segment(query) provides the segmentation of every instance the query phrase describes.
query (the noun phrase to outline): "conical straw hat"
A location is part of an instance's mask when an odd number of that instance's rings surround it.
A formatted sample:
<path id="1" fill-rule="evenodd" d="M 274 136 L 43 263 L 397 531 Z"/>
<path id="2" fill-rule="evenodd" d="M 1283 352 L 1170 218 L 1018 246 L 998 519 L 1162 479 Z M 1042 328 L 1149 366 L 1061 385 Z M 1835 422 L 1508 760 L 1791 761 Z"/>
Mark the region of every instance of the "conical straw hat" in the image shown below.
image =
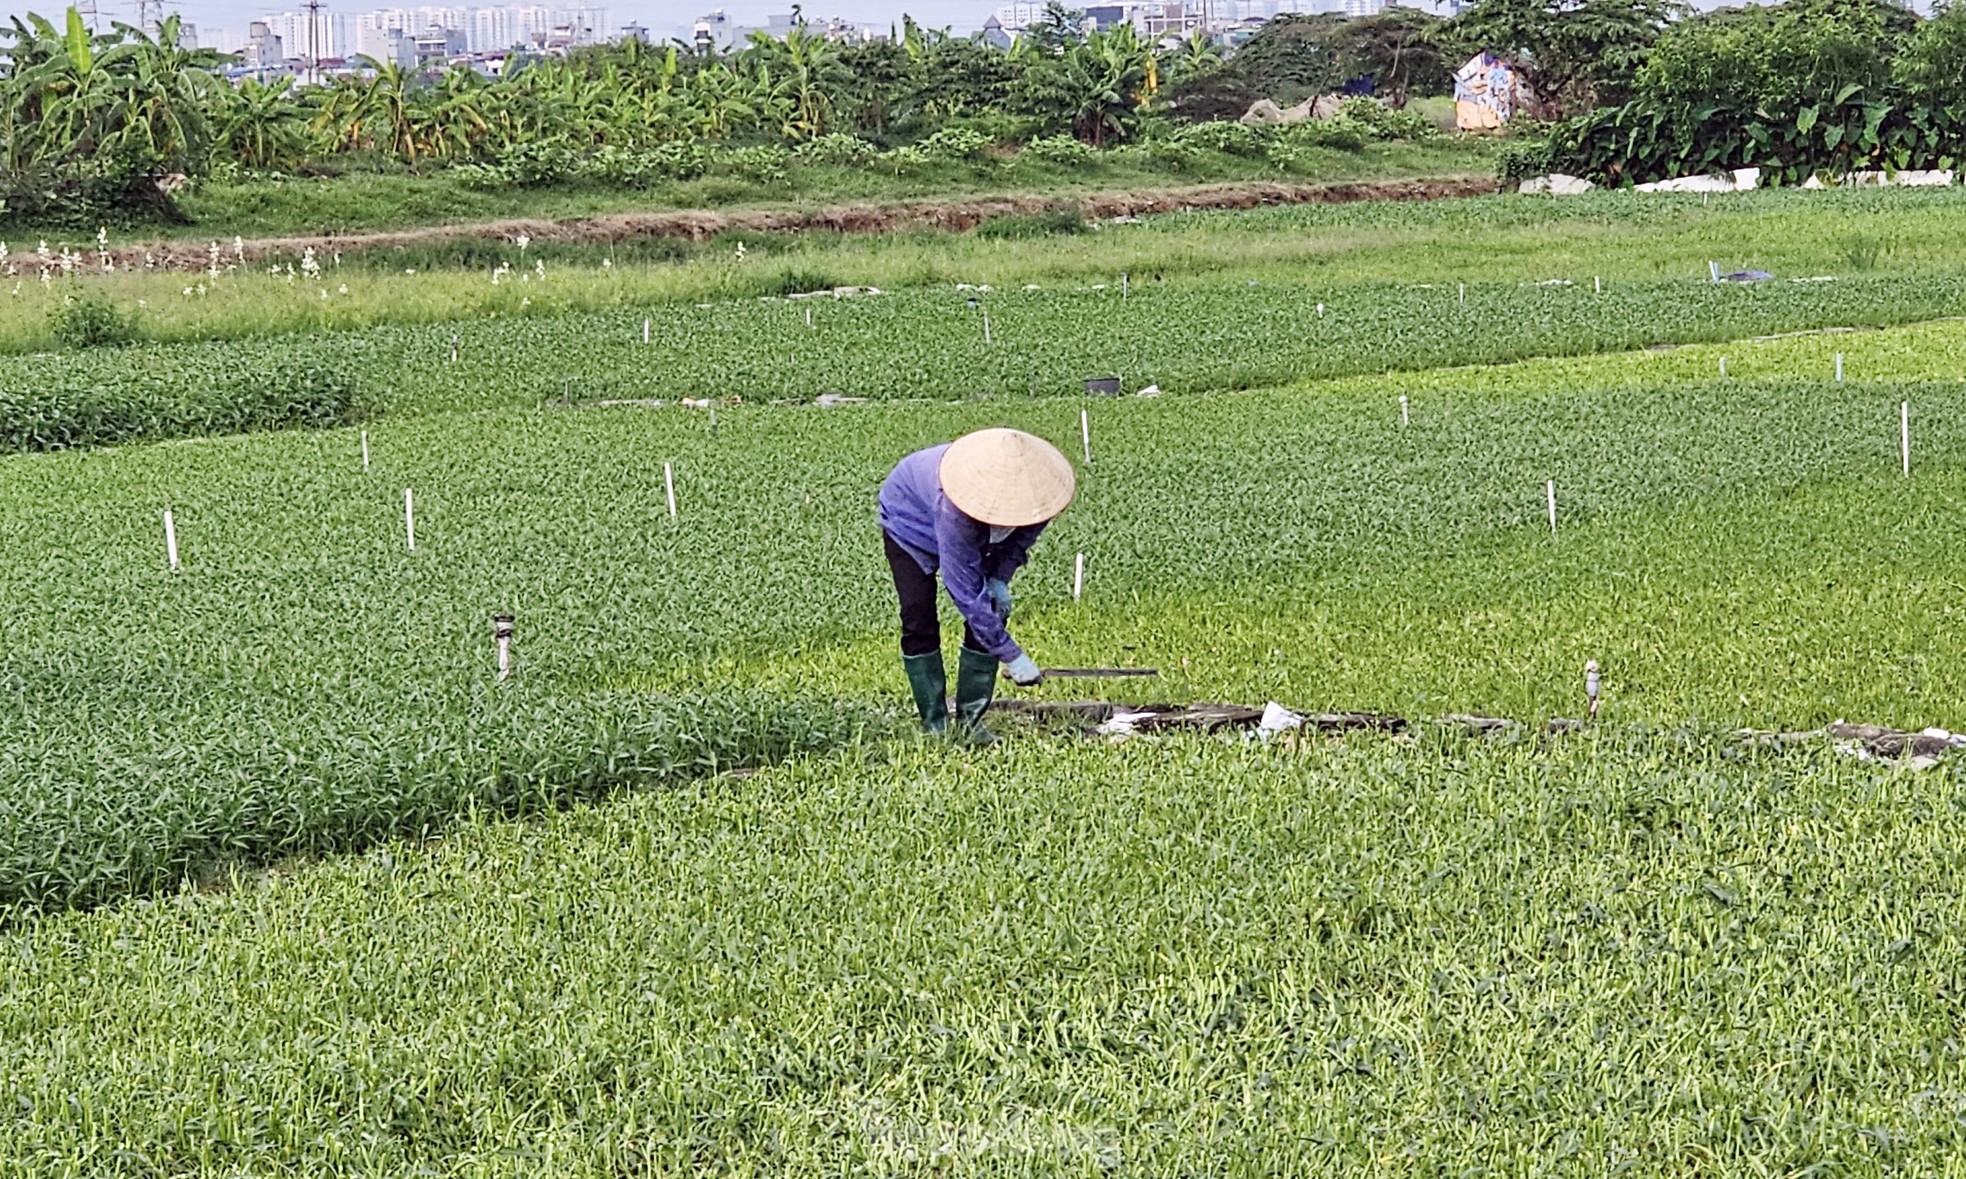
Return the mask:
<path id="1" fill-rule="evenodd" d="M 956 508 L 979 522 L 999 527 L 1020 527 L 1048 521 L 1063 512 L 1076 495 L 1076 477 L 1071 463 L 1061 452 L 1043 439 L 1014 429 L 994 428 L 969 433 L 950 444 L 940 462 L 939 475 L 943 492 Z"/>

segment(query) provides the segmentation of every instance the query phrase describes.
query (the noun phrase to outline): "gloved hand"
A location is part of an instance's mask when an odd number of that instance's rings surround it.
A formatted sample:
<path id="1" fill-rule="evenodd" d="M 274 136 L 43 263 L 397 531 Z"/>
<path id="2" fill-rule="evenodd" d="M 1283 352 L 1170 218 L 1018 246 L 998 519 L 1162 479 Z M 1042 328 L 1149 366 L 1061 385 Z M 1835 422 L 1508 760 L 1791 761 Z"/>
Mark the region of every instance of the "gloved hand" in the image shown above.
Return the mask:
<path id="1" fill-rule="evenodd" d="M 1013 604 L 1012 594 L 1006 581 L 1000 578 L 991 578 L 986 581 L 985 591 L 1000 619 L 1007 621 L 1011 615 Z"/>
<path id="2" fill-rule="evenodd" d="M 1028 655 L 1021 655 L 1007 665 L 1006 672 L 1017 685 L 1029 687 L 1040 684 L 1043 679 L 1043 672 Z"/>

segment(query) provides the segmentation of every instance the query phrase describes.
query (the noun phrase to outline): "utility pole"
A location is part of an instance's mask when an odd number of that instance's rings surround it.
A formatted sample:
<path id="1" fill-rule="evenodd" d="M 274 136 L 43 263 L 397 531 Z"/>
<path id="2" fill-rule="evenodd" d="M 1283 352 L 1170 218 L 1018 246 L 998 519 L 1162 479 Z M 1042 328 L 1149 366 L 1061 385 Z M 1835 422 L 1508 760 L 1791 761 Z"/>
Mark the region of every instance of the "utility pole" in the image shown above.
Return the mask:
<path id="1" fill-rule="evenodd" d="M 304 5 L 309 15 L 308 33 L 309 51 L 309 71 L 312 84 L 319 85 L 321 81 L 319 67 L 320 57 L 318 36 L 320 15 L 323 5 L 322 0 L 310 0 Z"/>

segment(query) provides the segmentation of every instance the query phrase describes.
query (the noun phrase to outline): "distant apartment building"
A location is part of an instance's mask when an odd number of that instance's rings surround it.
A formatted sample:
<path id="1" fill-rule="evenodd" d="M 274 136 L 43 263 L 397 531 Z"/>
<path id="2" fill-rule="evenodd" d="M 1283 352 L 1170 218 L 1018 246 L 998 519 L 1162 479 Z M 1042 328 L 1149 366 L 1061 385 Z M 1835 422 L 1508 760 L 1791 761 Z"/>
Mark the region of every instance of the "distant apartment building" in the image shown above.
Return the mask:
<path id="1" fill-rule="evenodd" d="M 240 51 L 242 64 L 256 69 L 263 70 L 280 66 L 285 60 L 282 38 L 273 32 L 265 21 L 254 21 L 249 24 L 245 41 Z"/>

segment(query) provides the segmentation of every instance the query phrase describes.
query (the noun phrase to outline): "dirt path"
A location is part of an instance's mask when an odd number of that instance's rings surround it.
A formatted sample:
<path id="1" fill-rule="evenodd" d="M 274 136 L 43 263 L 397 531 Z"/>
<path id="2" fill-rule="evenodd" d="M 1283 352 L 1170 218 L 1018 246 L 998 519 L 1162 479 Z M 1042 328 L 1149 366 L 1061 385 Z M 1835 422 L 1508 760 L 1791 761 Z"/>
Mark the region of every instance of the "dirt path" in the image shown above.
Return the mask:
<path id="1" fill-rule="evenodd" d="M 686 211 L 617 214 L 559 221 L 512 220 L 339 235 L 273 237 L 244 241 L 243 250 L 247 261 L 273 256 L 291 258 L 310 247 L 320 254 L 392 249 L 455 240 L 513 238 L 523 233 L 532 241 L 604 244 L 651 237 L 705 239 L 727 230 L 878 233 L 900 228 L 930 227 L 963 232 L 994 216 L 1035 214 L 1064 205 L 1077 205 L 1089 218 L 1108 219 L 1188 210 L 1231 210 L 1280 205 L 1341 203 L 1372 200 L 1431 200 L 1493 194 L 1500 187 L 1491 179 L 1464 178 L 1321 185 L 1256 182 L 1153 191 L 1111 192 L 1064 198 L 1038 195 L 958 201 L 925 201 L 830 206 L 806 210 Z M 153 266 L 196 271 L 207 266 L 209 245 L 177 242 L 113 250 L 120 266 Z M 222 241 L 223 261 L 235 258 L 234 243 Z"/>

